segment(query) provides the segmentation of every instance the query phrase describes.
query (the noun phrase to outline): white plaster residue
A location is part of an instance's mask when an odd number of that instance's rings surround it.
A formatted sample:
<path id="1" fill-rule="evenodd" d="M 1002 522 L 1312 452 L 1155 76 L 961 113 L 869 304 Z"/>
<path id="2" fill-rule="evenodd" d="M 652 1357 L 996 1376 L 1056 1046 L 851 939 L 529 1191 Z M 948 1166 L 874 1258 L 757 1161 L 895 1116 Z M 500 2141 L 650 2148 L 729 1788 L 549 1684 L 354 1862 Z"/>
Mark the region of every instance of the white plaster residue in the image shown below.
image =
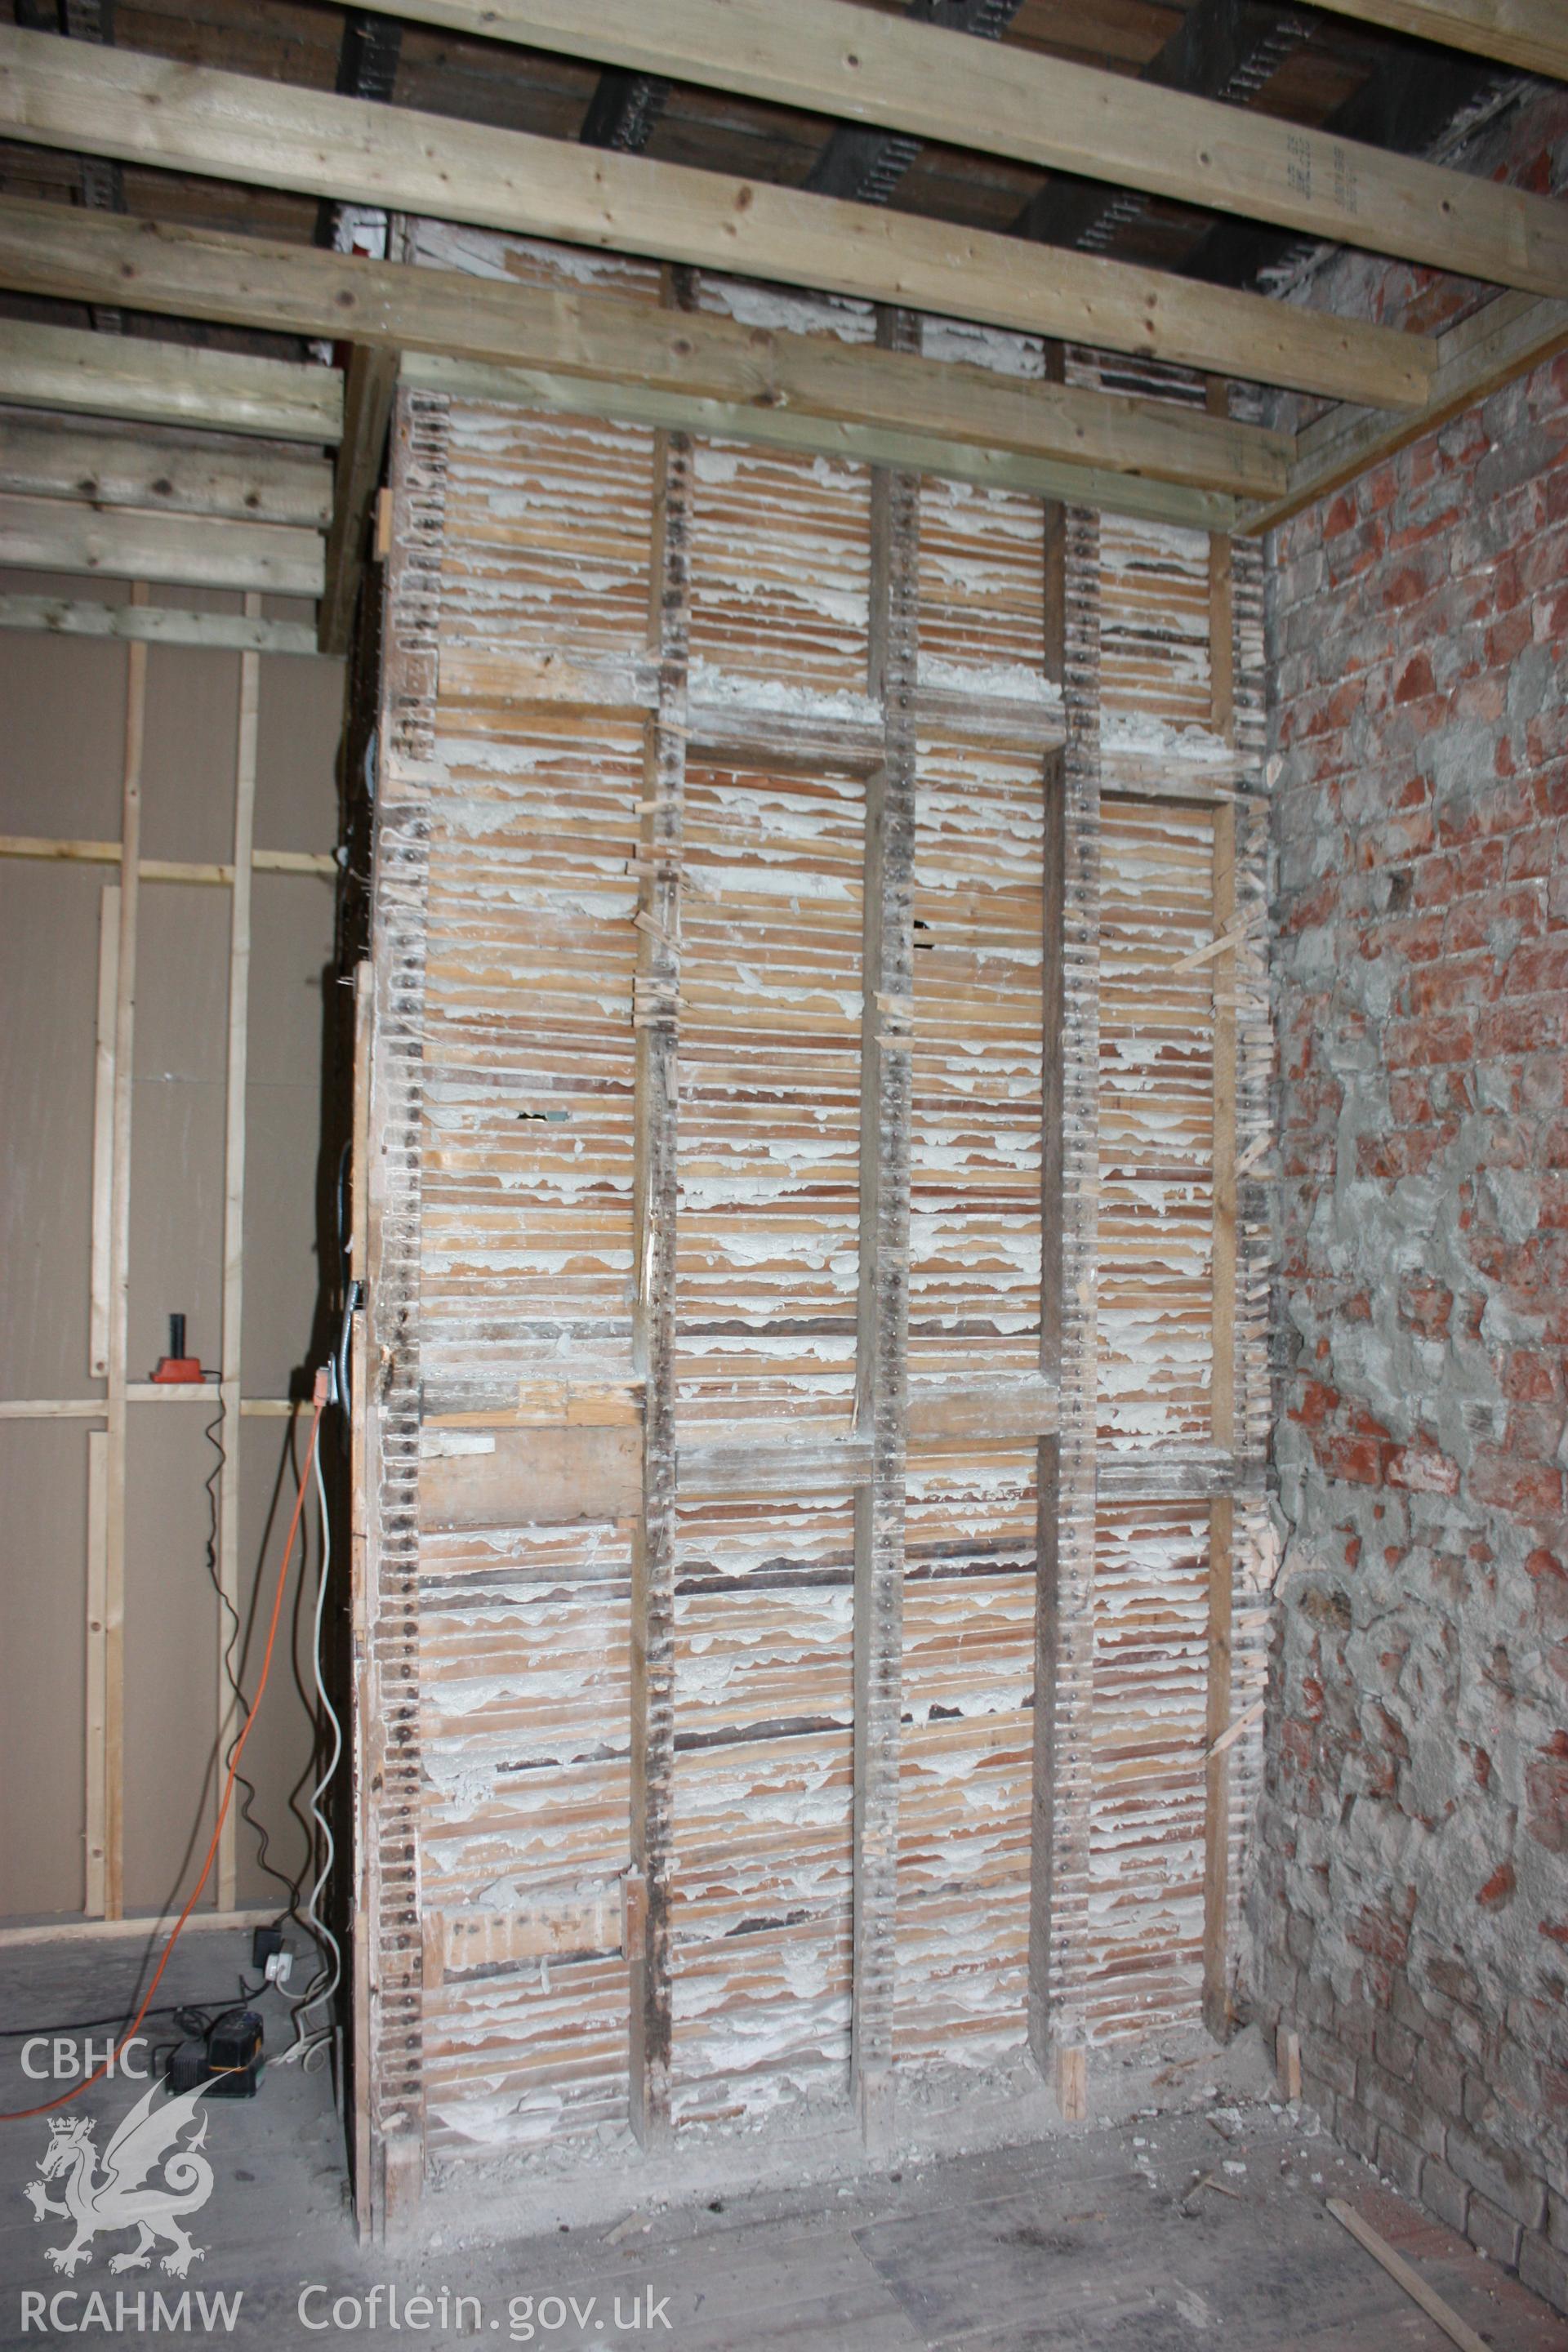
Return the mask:
<path id="1" fill-rule="evenodd" d="M 1045 339 L 959 319 L 927 315 L 923 321 L 922 354 L 929 359 L 972 365 L 1011 377 L 1038 381 L 1044 376 Z"/>
<path id="2" fill-rule="evenodd" d="M 1236 751 L 1222 739 L 1198 727 L 1174 727 L 1144 712 L 1124 711 L 1102 715 L 1100 732 L 1101 750 L 1104 754 L 1124 753 L 1144 758 L 1178 757 L 1185 762 L 1234 768 Z"/>
<path id="3" fill-rule="evenodd" d="M 863 343 L 875 340 L 875 310 L 871 305 L 843 298 L 791 290 L 742 278 L 719 278 L 704 271 L 698 280 L 698 308 L 731 316 L 743 325 L 789 333 L 830 334 L 846 342 Z"/>
<path id="4" fill-rule="evenodd" d="M 494 1435 L 484 1432 L 433 1429 L 427 1426 L 420 1432 L 420 1457 L 426 1460 L 492 1454 L 496 1451 Z"/>
<path id="5" fill-rule="evenodd" d="M 696 659 L 689 665 L 689 693 L 691 702 L 720 709 L 737 706 L 804 719 L 875 726 L 881 724 L 882 711 L 880 702 L 846 688 L 830 690 L 750 677 Z"/>

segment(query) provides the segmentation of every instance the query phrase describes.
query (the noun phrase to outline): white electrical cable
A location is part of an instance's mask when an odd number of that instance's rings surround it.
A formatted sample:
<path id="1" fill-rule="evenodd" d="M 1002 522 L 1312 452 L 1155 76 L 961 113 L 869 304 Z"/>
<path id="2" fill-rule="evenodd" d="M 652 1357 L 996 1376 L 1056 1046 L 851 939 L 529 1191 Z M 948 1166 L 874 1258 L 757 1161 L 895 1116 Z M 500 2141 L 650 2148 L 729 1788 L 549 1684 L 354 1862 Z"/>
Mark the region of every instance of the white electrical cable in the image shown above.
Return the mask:
<path id="1" fill-rule="evenodd" d="M 298 2058 L 307 2070 L 315 2053 L 330 2044 L 333 2035 L 331 2020 L 308 2033 L 305 2020 L 310 2011 L 331 2000 L 341 1979 L 341 1952 L 336 1937 L 317 1912 L 317 1903 L 331 1874 L 336 1849 L 329 1822 L 320 1802 L 334 1778 L 342 1752 L 342 1728 L 323 1682 L 321 1652 L 324 1609 L 331 1555 L 327 1498 L 319 1447 L 314 1459 L 321 1539 L 321 1561 L 314 1618 L 313 1666 L 315 1685 L 320 1703 L 332 1727 L 332 1752 L 310 1797 L 310 1811 L 321 1831 L 325 1857 L 304 1909 L 304 1921 L 321 1947 L 331 1955 L 293 2009 L 295 2041 L 277 2063 L 289 2063 Z"/>

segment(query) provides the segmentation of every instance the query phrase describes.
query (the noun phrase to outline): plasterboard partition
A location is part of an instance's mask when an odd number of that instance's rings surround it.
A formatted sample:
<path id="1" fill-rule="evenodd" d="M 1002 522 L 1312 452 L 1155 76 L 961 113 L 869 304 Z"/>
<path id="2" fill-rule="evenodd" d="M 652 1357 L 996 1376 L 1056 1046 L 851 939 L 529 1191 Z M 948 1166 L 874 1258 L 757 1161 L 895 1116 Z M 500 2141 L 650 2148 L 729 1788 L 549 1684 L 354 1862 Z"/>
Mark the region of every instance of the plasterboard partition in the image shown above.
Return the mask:
<path id="1" fill-rule="evenodd" d="M 5 1915 L 100 1916 L 159 1910 L 210 1833 L 220 1695 L 218 1603 L 206 1568 L 208 1473 L 218 1474 L 217 1569 L 245 1616 L 257 1577 L 276 1567 L 282 1532 L 274 1494 L 290 1488 L 289 1377 L 309 1349 L 315 1313 L 326 978 L 333 950 L 332 833 L 341 667 L 157 641 L 0 632 L 8 716 L 0 832 L 7 1012 L 4 1076 L 10 1244 L 6 1251 L 0 1441 L 7 1465 L 5 1797 Z M 292 1677 L 282 1675 L 247 1751 L 274 1859 L 290 1875 L 304 1857 L 289 1797 L 310 1751 L 312 1733 Z M 217 1397 L 146 1390 L 174 1309 L 188 1315 L 188 1345 L 216 1372 L 224 1360 L 226 1201 L 232 1243 L 266 1273 L 244 1310 L 230 1276 L 224 1441 L 227 1469 L 205 1436 Z M 232 1086 L 227 1017 L 236 963 L 233 913 L 248 898 L 251 936 L 245 1087 Z M 255 1837 L 237 1822 L 213 1890 L 224 1908 L 283 1894 L 258 1867 Z M 293 871 L 257 870 L 235 894 L 237 790 L 249 775 L 259 845 L 293 854 Z M 115 1223 L 125 1276 L 121 1465 L 108 1440 Z M 139 745 L 137 919 L 127 968 L 121 835 L 132 747 Z M 130 611 L 128 586 L 61 578 L 41 583 L 51 598 Z M 168 603 L 244 620 L 239 596 L 163 590 L 138 609 Z M 260 628 L 297 626 L 300 609 L 268 601 Z M 121 1151 L 114 1150 L 115 1077 L 126 1069 Z M 123 1014 L 132 1033 L 129 1065 L 116 1050 Z M 0 587 L 38 593 L 36 574 Z"/>
<path id="2" fill-rule="evenodd" d="M 366 1024 L 368 1353 L 384 1377 L 367 1408 L 361 1734 L 363 2219 L 390 2219 L 432 2154 L 581 2150 L 584 2163 L 805 2102 L 886 2134 L 910 2072 L 963 2087 L 1016 2079 L 1032 2041 L 1069 2110 L 1085 2096 L 1085 2053 L 1200 2017 L 1207 1976 L 1227 2000 L 1254 1727 L 1206 1755 L 1249 1703 L 1256 1667 L 1211 1568 L 1211 1514 L 1236 1491 L 1233 1587 L 1255 1569 L 1257 1174 L 1268 1049 L 1251 940 L 1209 950 L 1222 888 L 1251 913 L 1261 887 L 1261 646 L 1255 559 L 1168 528 L 1052 513 L 1032 498 L 529 410 L 409 362 L 395 429 L 374 937 Z M 856 340 L 921 333 L 898 315 L 416 225 L 415 255 L 548 284 L 568 278 Z M 1027 373 L 1048 364 L 1038 343 L 926 321 L 926 348 Z M 1215 1246 L 1216 1171 L 1246 1162 L 1237 1245 Z M 1164 375 L 1125 387 L 1203 403 L 1205 388 Z M 1234 1415 L 1213 1375 L 1234 1348 Z"/>

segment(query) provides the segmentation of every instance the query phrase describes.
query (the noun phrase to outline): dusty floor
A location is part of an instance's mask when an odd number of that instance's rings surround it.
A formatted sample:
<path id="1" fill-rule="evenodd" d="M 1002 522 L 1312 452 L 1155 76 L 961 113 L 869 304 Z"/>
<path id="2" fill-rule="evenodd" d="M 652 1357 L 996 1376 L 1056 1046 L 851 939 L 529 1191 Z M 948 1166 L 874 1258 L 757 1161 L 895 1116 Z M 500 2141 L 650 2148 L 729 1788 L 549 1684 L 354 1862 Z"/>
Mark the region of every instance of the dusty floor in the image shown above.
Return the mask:
<path id="1" fill-rule="evenodd" d="M 833 2187 L 760 2189 L 679 2205 L 621 2198 L 613 2217 L 505 2242 L 478 2232 L 459 2183 L 432 2200 L 427 2243 L 397 2254 L 356 2246 L 348 2218 L 337 2126 L 328 2078 L 274 2065 L 257 2101 L 211 2106 L 205 2146 L 216 2184 L 189 2227 L 204 2255 L 181 2280 L 153 2267 L 112 2275 L 109 2261 L 133 2245 L 129 2231 L 98 2236 L 91 2262 L 65 2278 L 47 2261 L 72 2227 L 56 2214 L 37 2221 L 24 2191 L 50 2140 L 47 2119 L 0 2125 L 0 2346 L 65 2339 L 155 2341 L 168 2330 L 189 2342 L 276 2347 L 350 2338 L 362 2345 L 531 2343 L 563 2351 L 667 2345 L 675 2352 L 1266 2352 L 1294 2346 L 1318 2352 L 1438 2352 L 1447 2340 L 1324 2211 L 1328 2194 L 1347 2195 L 1499 2352 L 1568 2347 L 1568 2327 L 1450 2233 L 1416 2214 L 1298 2115 L 1222 2096 L 1184 2112 L 1136 2116 L 1010 2149 L 917 2159 Z M 0 1949 L 0 2090 L 8 2108 L 47 2096 L 52 2085 L 25 2077 L 14 2028 L 106 2015 L 131 1987 L 140 1947 L 120 1943 Z M 174 1998 L 231 1998 L 244 1939 L 211 1933 L 191 1937 L 177 1957 Z M 67 2114 L 94 2116 L 100 2147 L 140 2089 L 118 2081 L 99 2086 Z M 275 1999 L 269 2002 L 269 2043 L 286 2041 Z"/>

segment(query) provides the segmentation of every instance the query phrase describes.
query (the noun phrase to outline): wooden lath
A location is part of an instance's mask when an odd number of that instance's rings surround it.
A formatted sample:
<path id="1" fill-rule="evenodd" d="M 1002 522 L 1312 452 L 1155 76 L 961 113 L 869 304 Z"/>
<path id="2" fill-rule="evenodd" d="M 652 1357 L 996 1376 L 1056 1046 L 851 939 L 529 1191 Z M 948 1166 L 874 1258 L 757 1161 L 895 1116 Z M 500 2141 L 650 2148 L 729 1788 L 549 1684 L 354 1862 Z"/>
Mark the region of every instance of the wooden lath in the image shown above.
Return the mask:
<path id="1" fill-rule="evenodd" d="M 725 89 L 807 111 L 879 126 L 1298 230 L 1547 296 L 1568 296 L 1568 216 L 1547 199 L 1242 109 L 1089 68 L 831 0 L 795 0 L 785 15 L 761 0 L 599 0 L 590 10 L 571 0 L 392 0 L 392 13 Z M 1446 13 L 1403 2 L 1405 15 Z"/>

